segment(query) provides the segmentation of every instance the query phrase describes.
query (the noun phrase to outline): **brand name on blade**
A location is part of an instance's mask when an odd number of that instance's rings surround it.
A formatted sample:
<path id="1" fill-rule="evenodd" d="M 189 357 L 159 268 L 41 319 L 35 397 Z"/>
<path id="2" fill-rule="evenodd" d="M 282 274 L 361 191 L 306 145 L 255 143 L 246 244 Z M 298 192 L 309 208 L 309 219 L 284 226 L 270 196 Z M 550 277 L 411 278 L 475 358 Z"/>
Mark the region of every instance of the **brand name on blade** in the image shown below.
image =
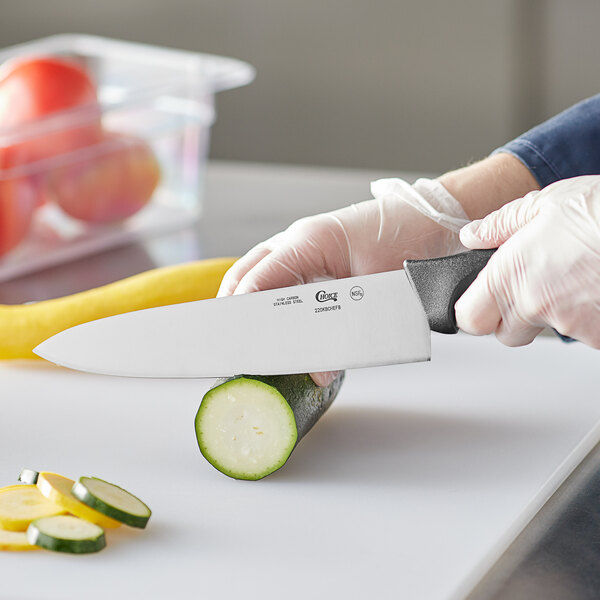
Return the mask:
<path id="1" fill-rule="evenodd" d="M 316 293 L 315 297 L 318 302 L 323 302 L 330 301 L 337 302 L 338 296 L 338 292 L 332 292 L 328 293 L 323 290 L 321 290 Z"/>

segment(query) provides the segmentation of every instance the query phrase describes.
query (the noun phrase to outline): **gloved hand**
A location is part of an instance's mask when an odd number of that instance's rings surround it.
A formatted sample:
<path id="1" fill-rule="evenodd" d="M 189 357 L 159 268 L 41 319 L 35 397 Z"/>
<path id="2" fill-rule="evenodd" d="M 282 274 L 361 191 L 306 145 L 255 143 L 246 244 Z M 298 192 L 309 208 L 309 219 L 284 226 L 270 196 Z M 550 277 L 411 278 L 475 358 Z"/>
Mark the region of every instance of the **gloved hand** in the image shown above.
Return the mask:
<path id="1" fill-rule="evenodd" d="M 437 180 L 420 179 L 413 186 L 400 179 L 383 179 L 372 183 L 371 190 L 374 198 L 342 209 L 301 219 L 293 223 L 288 229 L 257 245 L 231 267 L 222 281 L 218 296 L 230 295 L 301 284 L 324 279 L 336 279 L 403 268 L 404 259 L 440 256 L 462 251 L 457 232 L 469 220 L 459 204 Z M 332 379 L 332 373 L 313 374 L 313 379 L 320 385 L 327 385 Z"/>
<path id="2" fill-rule="evenodd" d="M 498 339 L 508 346 L 524 345 L 532 341 L 545 326 L 553 327 L 560 333 L 600 349 L 600 176 L 582 176 L 560 181 L 508 204 L 479 221 L 474 221 L 461 230 L 460 239 L 467 248 L 489 248 L 501 246 L 455 306 L 458 327 L 470 334 L 481 335 L 495 332 Z"/>

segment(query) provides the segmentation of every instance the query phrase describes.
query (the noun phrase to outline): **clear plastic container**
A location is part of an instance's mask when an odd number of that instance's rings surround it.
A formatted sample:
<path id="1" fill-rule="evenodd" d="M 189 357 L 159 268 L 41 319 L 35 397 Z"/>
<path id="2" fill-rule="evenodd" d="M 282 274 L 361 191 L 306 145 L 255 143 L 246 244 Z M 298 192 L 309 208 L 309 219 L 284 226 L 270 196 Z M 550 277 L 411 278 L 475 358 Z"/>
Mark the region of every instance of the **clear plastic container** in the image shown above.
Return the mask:
<path id="1" fill-rule="evenodd" d="M 234 59 L 82 35 L 58 35 L 0 50 L 0 63 L 20 57 L 52 56 L 71 60 L 84 67 L 97 86 L 97 103 L 58 112 L 19 126 L 0 126 L 0 281 L 86 255 L 148 235 L 188 225 L 201 215 L 203 176 L 208 151 L 210 128 L 215 118 L 214 97 L 216 92 L 244 85 L 252 81 L 255 72 L 250 65 Z M 3 246 L 2 235 L 8 240 L 9 249 Z M 36 154 L 29 149 L 44 149 Z"/>

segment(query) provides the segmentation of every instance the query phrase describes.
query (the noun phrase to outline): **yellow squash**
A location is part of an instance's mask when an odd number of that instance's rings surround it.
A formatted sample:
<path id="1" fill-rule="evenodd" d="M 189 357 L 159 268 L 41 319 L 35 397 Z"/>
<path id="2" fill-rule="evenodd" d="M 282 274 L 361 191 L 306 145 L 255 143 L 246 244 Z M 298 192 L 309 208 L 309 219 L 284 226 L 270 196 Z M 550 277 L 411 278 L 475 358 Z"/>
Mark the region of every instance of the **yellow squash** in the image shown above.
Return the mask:
<path id="1" fill-rule="evenodd" d="M 38 549 L 37 546 L 30 544 L 28 540 L 25 532 L 19 531 L 9 531 L 0 529 L 0 551 L 26 551 Z"/>
<path id="2" fill-rule="evenodd" d="M 211 298 L 215 296 L 223 276 L 230 266 L 235 262 L 235 258 L 215 258 L 154 269 L 107 285 L 64 297 L 21 305 L 0 305 L 0 359 L 38 358 L 32 351 L 42 341 L 65 329 L 89 321 L 122 313 L 158 306 Z"/>

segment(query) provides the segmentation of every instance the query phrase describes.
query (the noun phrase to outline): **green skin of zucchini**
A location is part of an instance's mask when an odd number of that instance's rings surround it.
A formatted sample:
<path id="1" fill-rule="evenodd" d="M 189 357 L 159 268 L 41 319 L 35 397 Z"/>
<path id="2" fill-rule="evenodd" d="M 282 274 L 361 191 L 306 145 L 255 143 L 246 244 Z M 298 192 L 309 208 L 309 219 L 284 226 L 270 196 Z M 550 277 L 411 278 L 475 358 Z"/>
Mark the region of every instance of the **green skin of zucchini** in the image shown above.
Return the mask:
<path id="1" fill-rule="evenodd" d="M 199 431 L 199 417 L 201 413 L 199 408 L 196 418 L 196 434 L 200 450 L 207 460 L 218 470 L 235 479 L 257 480 L 266 477 L 283 466 L 300 441 L 323 415 L 333 402 L 337 396 L 345 377 L 345 372 L 341 371 L 330 385 L 321 388 L 315 384 L 309 374 L 300 374 L 265 376 L 251 375 L 239 375 L 227 378 L 219 379 L 211 389 L 212 390 L 231 381 L 242 378 L 259 381 L 276 389 L 289 405 L 294 415 L 297 433 L 296 442 L 290 453 L 283 462 L 270 471 L 254 477 L 241 474 L 237 474 L 221 469 L 204 451 L 200 442 Z"/>

